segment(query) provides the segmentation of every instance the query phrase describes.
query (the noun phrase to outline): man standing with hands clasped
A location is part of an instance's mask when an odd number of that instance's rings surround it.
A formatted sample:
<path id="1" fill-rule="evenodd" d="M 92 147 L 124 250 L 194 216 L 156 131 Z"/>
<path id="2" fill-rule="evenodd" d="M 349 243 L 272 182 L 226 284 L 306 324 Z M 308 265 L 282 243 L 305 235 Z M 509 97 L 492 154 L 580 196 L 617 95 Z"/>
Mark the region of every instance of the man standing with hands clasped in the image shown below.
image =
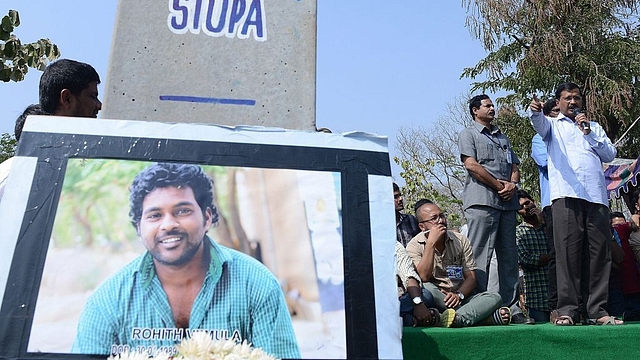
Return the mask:
<path id="1" fill-rule="evenodd" d="M 608 201 L 602 163 L 612 161 L 618 153 L 601 126 L 595 122 L 590 122 L 582 111 L 583 99 L 579 86 L 573 83 L 562 83 L 554 94 L 561 112 L 557 118 L 547 118 L 541 113 L 543 106 L 534 93 L 530 108 L 530 120 L 535 130 L 542 138 L 548 149 L 548 168 L 556 257 L 557 286 L 558 298 L 557 310 L 552 312 L 550 319 L 556 325 L 572 325 L 580 318 L 579 307 L 581 301 L 585 318 L 590 324 L 607 325 L 622 325 L 622 321 L 610 316 L 604 308 L 608 298 L 608 283 L 611 266 L 611 253 L 609 245 L 612 236 L 610 231 Z"/>
<path id="2" fill-rule="evenodd" d="M 460 132 L 458 142 L 461 160 L 468 173 L 466 178 L 463 196 L 463 207 L 468 226 L 468 237 L 473 248 L 473 255 L 477 264 L 475 293 L 487 292 L 491 259 L 495 250 L 498 263 L 499 292 L 502 299 L 502 305 L 510 307 L 515 304 L 519 296 L 518 289 L 518 270 L 517 249 L 515 241 L 516 211 L 521 207 L 515 195 L 519 178 L 519 160 L 513 151 L 509 139 L 492 122 L 495 117 L 495 108 L 490 98 L 483 94 L 472 97 L 469 102 L 469 111 L 474 120 L 473 124 Z M 526 318 L 520 313 L 514 314 L 512 323 L 526 323 Z"/>

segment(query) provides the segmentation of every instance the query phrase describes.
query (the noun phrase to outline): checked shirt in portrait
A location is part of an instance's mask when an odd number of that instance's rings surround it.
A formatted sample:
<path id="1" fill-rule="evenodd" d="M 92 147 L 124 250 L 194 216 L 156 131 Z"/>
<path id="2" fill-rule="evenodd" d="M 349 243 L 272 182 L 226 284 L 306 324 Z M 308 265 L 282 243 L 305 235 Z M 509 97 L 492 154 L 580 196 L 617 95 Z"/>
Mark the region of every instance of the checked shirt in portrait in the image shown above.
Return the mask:
<path id="1" fill-rule="evenodd" d="M 267 268 L 256 260 L 237 251 L 220 246 L 207 236 L 204 243 L 210 254 L 210 266 L 201 289 L 192 306 L 188 329 L 176 329 L 168 299 L 156 274 L 151 254 L 147 252 L 133 261 L 115 275 L 103 283 L 88 299 L 80 319 L 77 335 L 71 353 L 96 354 L 110 354 L 114 345 L 122 345 L 132 350 L 143 350 L 152 347 L 172 348 L 190 330 L 205 330 L 210 332 L 213 338 L 226 338 L 238 341 L 246 340 L 271 355 L 282 358 L 299 358 L 300 354 L 287 307 L 279 283 Z"/>

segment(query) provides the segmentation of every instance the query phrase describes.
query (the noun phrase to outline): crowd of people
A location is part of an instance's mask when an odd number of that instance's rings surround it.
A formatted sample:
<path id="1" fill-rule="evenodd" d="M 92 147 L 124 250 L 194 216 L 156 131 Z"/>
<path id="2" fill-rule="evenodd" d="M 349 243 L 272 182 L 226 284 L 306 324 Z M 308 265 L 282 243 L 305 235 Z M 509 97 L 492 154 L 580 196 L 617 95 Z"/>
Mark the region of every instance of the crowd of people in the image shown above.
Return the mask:
<path id="1" fill-rule="evenodd" d="M 540 182 L 540 208 L 529 193 L 520 189 L 519 161 L 507 136 L 493 122 L 497 113 L 488 95 L 476 95 L 468 101 L 473 124 L 460 132 L 458 142 L 460 159 L 467 173 L 463 194 L 463 207 L 467 230 L 463 233 L 448 228 L 447 217 L 438 205 L 426 198 L 415 203 L 414 215 L 404 213 L 403 197 L 397 184 L 393 184 L 397 232 L 396 255 L 400 315 L 405 326 L 463 327 L 467 326 L 547 323 L 562 326 L 577 324 L 621 325 L 627 320 L 640 320 L 640 192 L 632 196 L 632 219 L 627 220 L 622 213 L 610 212 L 602 164 L 612 161 L 618 152 L 598 122 L 589 121 L 583 111 L 583 96 L 578 85 L 566 82 L 558 86 L 554 98 L 543 104 L 534 94 L 529 107 L 529 117 L 536 134 L 532 140 L 531 154 L 538 166 Z M 98 74 L 90 65 L 62 58 L 48 66 L 41 77 L 39 89 L 39 104 L 30 105 L 16 121 L 15 136 L 19 140 L 27 115 L 43 115 L 96 117 L 101 108 L 97 87 L 100 82 Z M 0 164 L 0 199 L 11 167 L 10 159 Z"/>
<path id="2" fill-rule="evenodd" d="M 414 271 L 398 281 L 399 296 L 404 302 L 401 311 L 404 326 L 458 326 L 550 323 L 559 326 L 568 326 L 576 324 L 619 325 L 640 319 L 640 191 L 633 195 L 630 222 L 620 212 L 610 212 L 603 166 L 615 158 L 617 151 L 601 126 L 587 118 L 583 110 L 583 95 L 579 86 L 571 82 L 558 85 L 554 98 L 542 103 L 534 93 L 527 114 L 536 133 L 531 142 L 531 154 L 539 169 L 541 202 L 539 208 L 531 194 L 520 188 L 519 160 L 507 136 L 493 123 L 496 113 L 491 99 L 485 94 L 469 99 L 469 111 L 474 123 L 459 133 L 458 145 L 461 160 L 467 172 L 463 195 L 463 208 L 467 228 L 462 233 L 448 228 L 446 216 L 437 205 L 426 199 L 416 202 L 415 215 L 405 213 L 400 188 L 394 183 L 397 237 L 396 252 L 397 259 L 411 258 Z M 418 317 L 412 315 L 410 303 L 424 308 Z M 407 291 L 407 277 L 412 277 L 418 290 Z"/>

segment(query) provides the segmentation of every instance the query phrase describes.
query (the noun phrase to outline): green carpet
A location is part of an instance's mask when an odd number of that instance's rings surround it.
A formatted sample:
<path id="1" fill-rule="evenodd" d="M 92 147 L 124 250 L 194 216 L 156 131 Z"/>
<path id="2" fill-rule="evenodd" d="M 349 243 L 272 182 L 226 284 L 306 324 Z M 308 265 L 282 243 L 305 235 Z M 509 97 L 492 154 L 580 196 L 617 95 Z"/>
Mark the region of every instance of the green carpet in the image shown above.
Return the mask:
<path id="1" fill-rule="evenodd" d="M 404 328 L 402 340 L 404 359 L 565 359 L 640 359 L 640 322 L 635 322 L 620 326 L 587 326 L 579 325 L 562 327 L 549 324 L 496 326 L 483 326 L 464 328 Z"/>

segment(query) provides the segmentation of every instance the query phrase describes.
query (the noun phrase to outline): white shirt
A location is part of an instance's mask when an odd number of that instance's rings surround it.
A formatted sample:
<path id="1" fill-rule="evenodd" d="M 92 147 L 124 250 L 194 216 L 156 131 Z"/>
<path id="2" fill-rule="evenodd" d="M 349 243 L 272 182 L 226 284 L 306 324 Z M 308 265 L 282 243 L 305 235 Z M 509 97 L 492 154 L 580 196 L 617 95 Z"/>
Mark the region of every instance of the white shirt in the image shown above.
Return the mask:
<path id="1" fill-rule="evenodd" d="M 529 117 L 534 128 L 541 137 L 547 146 L 550 196 L 551 201 L 556 199 L 569 197 L 582 199 L 592 203 L 602 204 L 608 207 L 608 199 L 602 163 L 613 161 L 618 151 L 613 145 L 601 126 L 595 122 L 591 122 L 591 132 L 586 136 L 574 122 L 560 113 L 559 118 L 548 118 L 541 112 L 533 112 L 529 109 Z"/>

